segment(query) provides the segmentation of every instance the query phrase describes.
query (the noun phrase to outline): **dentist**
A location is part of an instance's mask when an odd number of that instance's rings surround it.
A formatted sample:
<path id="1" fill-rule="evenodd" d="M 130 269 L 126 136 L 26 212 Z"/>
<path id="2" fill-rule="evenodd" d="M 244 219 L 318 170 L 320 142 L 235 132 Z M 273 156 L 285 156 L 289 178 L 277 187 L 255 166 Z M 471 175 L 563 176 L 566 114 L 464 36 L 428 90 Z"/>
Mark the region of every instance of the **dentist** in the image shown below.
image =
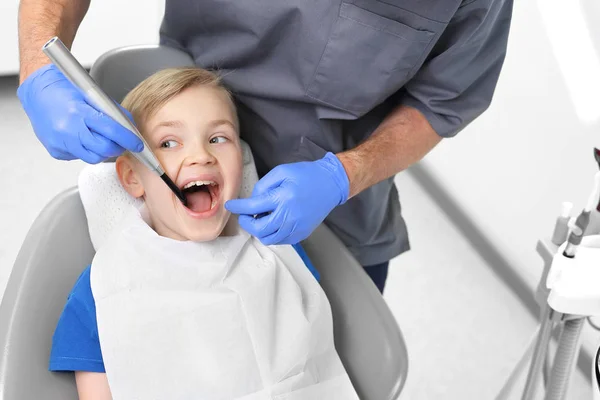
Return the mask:
<path id="1" fill-rule="evenodd" d="M 489 107 L 505 56 L 512 12 L 512 0 L 372 0 L 288 1 L 166 0 L 165 14 L 160 30 L 160 44 L 186 50 L 200 67 L 223 70 L 224 83 L 236 94 L 243 138 L 252 146 L 260 178 L 251 198 L 229 201 L 225 208 L 238 215 L 241 226 L 266 244 L 294 244 L 306 238 L 323 221 L 338 235 L 383 293 L 390 259 L 408 250 L 409 242 L 393 177 L 424 157 L 443 138 L 453 137 Z M 91 0 L 21 0 L 19 14 L 20 83 L 17 93 L 39 140 L 54 158 L 65 160 L 79 159 L 92 164 L 120 154 L 125 150 L 140 151 L 142 145 L 137 137 L 91 107 L 39 50 L 48 39 L 57 35 L 70 48 Z M 256 220 L 252 215 L 267 213 Z"/>

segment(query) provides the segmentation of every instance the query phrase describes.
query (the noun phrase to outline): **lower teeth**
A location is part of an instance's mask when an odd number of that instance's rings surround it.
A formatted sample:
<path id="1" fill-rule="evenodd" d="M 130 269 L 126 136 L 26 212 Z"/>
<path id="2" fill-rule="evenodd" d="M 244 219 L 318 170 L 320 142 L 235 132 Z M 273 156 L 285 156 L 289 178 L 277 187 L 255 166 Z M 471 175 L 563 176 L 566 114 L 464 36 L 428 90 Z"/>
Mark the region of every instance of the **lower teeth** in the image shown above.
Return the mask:
<path id="1" fill-rule="evenodd" d="M 216 204 L 216 200 L 213 200 L 211 204 L 210 210 L 211 209 L 213 209 Z"/>

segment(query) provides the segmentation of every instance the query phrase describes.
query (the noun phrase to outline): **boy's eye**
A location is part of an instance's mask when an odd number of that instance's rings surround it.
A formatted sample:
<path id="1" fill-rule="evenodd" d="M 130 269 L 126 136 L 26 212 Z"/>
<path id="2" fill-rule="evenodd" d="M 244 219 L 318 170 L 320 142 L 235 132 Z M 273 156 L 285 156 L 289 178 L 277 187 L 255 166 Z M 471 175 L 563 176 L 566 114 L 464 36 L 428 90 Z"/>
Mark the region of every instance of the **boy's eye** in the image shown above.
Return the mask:
<path id="1" fill-rule="evenodd" d="M 170 148 L 175 147 L 179 144 L 174 140 L 169 140 L 162 142 L 161 145 L 162 148 Z"/>
<path id="2" fill-rule="evenodd" d="M 223 143 L 227 141 L 228 140 L 227 138 L 222 136 L 217 136 L 219 137 L 215 137 L 211 139 L 210 138 L 210 143 L 213 144 Z"/>

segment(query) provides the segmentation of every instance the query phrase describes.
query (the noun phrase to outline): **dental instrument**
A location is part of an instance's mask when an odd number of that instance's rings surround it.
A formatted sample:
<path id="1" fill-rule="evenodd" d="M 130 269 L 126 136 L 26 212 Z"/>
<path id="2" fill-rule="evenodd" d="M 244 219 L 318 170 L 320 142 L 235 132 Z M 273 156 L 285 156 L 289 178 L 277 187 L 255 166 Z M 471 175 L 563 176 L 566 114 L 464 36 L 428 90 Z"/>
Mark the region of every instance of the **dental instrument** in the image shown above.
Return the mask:
<path id="1" fill-rule="evenodd" d="M 595 174 L 594 187 L 583 210 L 577 218 L 574 224 L 571 228 L 571 232 L 568 238 L 567 245 L 563 253 L 564 257 L 574 258 L 577 247 L 579 246 L 590 221 L 590 215 L 592 210 L 597 206 L 600 193 L 600 172 Z"/>
<path id="2" fill-rule="evenodd" d="M 561 214 L 557 219 L 555 224 L 555 228 L 552 237 L 552 243 L 558 246 L 562 245 L 568 237 L 569 229 L 569 224 L 570 216 L 573 205 L 571 202 L 564 202 L 562 205 Z"/>
<path id="3" fill-rule="evenodd" d="M 184 205 L 188 205 L 183 191 L 179 189 L 166 173 L 135 125 L 120 108 L 115 101 L 110 98 L 97 84 L 93 79 L 75 58 L 60 39 L 55 36 L 45 43 L 42 50 L 48 57 L 65 76 L 84 96 L 89 101 L 100 111 L 106 114 L 118 123 L 138 136 L 144 144 L 144 149 L 140 152 L 132 152 L 132 155 L 160 177 L 180 200 Z"/>

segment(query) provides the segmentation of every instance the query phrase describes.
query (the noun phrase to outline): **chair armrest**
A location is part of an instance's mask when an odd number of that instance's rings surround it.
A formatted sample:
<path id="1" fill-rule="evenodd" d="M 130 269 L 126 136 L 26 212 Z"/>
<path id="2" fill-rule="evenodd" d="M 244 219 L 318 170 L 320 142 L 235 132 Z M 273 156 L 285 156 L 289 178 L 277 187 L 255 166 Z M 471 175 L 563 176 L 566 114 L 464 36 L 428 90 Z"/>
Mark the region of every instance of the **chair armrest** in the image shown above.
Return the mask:
<path id="1" fill-rule="evenodd" d="M 311 260 L 321 275 L 321 284 L 332 307 L 336 347 L 361 399 L 394 399 L 398 398 L 406 380 L 408 369 L 408 354 L 403 337 L 394 317 L 377 288 L 360 265 L 343 244 L 325 225 L 320 225 L 309 238 L 302 243 Z"/>

